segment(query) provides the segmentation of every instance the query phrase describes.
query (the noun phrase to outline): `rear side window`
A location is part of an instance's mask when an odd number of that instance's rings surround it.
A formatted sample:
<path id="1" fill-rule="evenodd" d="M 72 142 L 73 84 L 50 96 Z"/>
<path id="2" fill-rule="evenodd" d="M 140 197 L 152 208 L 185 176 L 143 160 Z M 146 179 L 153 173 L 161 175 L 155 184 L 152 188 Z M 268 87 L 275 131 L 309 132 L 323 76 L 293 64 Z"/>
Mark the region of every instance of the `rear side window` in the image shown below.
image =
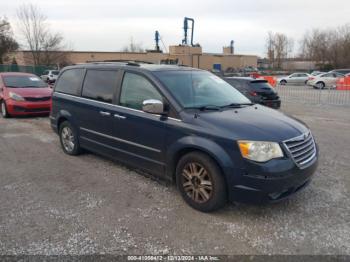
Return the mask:
<path id="1" fill-rule="evenodd" d="M 67 94 L 74 95 L 79 95 L 80 90 L 82 83 L 85 71 L 85 69 L 69 69 L 62 73 L 62 74 L 59 78 L 55 87 L 55 91 Z"/>
<path id="2" fill-rule="evenodd" d="M 116 88 L 118 72 L 116 71 L 88 70 L 85 79 L 82 94 L 82 96 L 88 98 L 108 103 L 112 103 L 114 94 Z"/>
<path id="3" fill-rule="evenodd" d="M 120 105 L 131 108 L 135 109 L 142 110 L 142 104 L 144 100 L 151 99 L 155 99 L 163 101 L 161 94 L 157 90 L 146 78 L 140 75 L 132 73 L 125 73 L 123 80 L 122 88 L 120 98 Z"/>

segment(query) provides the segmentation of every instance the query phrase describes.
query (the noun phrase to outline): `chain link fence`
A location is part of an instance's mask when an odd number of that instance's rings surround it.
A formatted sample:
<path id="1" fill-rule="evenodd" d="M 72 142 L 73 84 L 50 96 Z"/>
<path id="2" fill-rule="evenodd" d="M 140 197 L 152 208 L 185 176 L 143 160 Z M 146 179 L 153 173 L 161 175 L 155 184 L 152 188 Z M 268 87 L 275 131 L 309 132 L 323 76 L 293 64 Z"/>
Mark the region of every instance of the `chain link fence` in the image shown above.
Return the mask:
<path id="1" fill-rule="evenodd" d="M 2 64 L 0 64 L 0 72 L 22 72 L 35 74 L 39 76 L 46 70 L 53 70 L 57 69 L 55 67 L 45 66 L 40 66 L 42 65 L 36 66 L 27 66 L 12 64 L 8 65 Z"/>
<path id="2" fill-rule="evenodd" d="M 275 89 L 278 93 L 282 101 L 306 103 L 309 104 L 329 105 L 350 106 L 350 90 L 337 90 L 333 88 L 315 89 L 309 86 L 303 86 L 281 85 L 276 85 Z"/>

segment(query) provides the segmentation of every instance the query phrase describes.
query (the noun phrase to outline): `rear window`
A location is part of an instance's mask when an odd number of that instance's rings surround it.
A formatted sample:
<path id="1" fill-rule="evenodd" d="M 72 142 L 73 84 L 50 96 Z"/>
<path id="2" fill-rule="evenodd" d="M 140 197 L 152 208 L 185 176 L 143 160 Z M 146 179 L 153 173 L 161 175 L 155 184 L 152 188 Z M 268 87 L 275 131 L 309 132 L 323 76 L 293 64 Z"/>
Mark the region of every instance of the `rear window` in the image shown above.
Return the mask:
<path id="1" fill-rule="evenodd" d="M 254 81 L 252 81 L 250 82 L 250 86 L 253 90 L 257 91 L 258 90 L 271 90 L 272 88 L 270 84 L 265 80 L 260 81 L 258 80 Z"/>
<path id="2" fill-rule="evenodd" d="M 338 70 L 334 70 L 334 72 L 341 73 L 342 74 L 346 74 L 350 73 L 350 69 L 342 69 Z"/>
<path id="3" fill-rule="evenodd" d="M 108 103 L 112 103 L 114 94 L 116 87 L 117 81 L 118 71 L 88 70 L 85 79 L 82 94 L 82 96 L 88 98 Z"/>
<path id="4" fill-rule="evenodd" d="M 58 75 L 59 73 L 59 71 L 52 71 L 50 72 L 54 75 Z"/>
<path id="5" fill-rule="evenodd" d="M 79 95 L 84 75 L 85 71 L 85 69 L 70 69 L 63 72 L 63 73 L 59 78 L 55 87 L 55 91 L 58 92 L 73 95 Z"/>
<path id="6" fill-rule="evenodd" d="M 11 88 L 42 88 L 47 87 L 47 84 L 43 82 L 40 78 L 34 75 L 19 75 L 17 76 L 4 76 L 3 79 L 5 86 Z"/>

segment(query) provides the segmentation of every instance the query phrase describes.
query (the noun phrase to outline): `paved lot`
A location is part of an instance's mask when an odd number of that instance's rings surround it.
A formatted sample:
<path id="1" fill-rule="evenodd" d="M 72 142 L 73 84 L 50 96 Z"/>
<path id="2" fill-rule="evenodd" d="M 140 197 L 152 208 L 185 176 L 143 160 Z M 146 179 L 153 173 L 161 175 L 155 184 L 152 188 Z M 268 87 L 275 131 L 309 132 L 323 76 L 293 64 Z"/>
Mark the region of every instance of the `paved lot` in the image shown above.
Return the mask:
<path id="1" fill-rule="evenodd" d="M 108 160 L 92 154 L 87 154 L 77 157 L 70 157 L 64 154 L 59 147 L 58 138 L 50 129 L 47 118 L 0 119 L 0 254 L 82 254 L 101 253 L 124 254 L 307 254 L 350 254 L 350 108 L 336 107 L 307 106 L 298 104 L 286 104 L 282 110 L 304 120 L 312 129 L 321 149 L 320 165 L 311 185 L 292 199 L 282 203 L 263 206 L 255 206 L 239 204 L 231 205 L 216 213 L 204 214 L 193 210 L 184 203 L 174 186 L 155 181 Z"/>

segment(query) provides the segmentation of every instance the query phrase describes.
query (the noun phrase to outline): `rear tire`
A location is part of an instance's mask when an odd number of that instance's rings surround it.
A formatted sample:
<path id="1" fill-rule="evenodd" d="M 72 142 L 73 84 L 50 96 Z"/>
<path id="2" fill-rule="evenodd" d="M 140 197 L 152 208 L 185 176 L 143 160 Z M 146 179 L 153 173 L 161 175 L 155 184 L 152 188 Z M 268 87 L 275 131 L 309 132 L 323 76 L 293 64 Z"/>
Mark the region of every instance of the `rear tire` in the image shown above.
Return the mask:
<path id="1" fill-rule="evenodd" d="M 203 212 L 210 212 L 221 208 L 225 205 L 227 201 L 226 184 L 222 172 L 216 163 L 206 154 L 199 152 L 193 152 L 185 155 L 178 162 L 176 170 L 176 178 L 177 186 L 185 202 L 193 208 Z"/>
<path id="2" fill-rule="evenodd" d="M 287 81 L 285 80 L 281 80 L 280 83 L 282 85 L 286 85 L 287 83 Z"/>
<path id="3" fill-rule="evenodd" d="M 2 101 L 0 102 L 1 110 L 1 114 L 3 118 L 9 118 L 10 116 L 9 112 L 8 114 L 7 106 L 5 102 L 6 101 Z"/>
<path id="4" fill-rule="evenodd" d="M 76 130 L 68 121 L 64 121 L 59 127 L 59 132 L 60 142 L 63 150 L 66 154 L 71 155 L 79 155 L 81 152 L 81 148 L 79 143 L 78 134 Z"/>

